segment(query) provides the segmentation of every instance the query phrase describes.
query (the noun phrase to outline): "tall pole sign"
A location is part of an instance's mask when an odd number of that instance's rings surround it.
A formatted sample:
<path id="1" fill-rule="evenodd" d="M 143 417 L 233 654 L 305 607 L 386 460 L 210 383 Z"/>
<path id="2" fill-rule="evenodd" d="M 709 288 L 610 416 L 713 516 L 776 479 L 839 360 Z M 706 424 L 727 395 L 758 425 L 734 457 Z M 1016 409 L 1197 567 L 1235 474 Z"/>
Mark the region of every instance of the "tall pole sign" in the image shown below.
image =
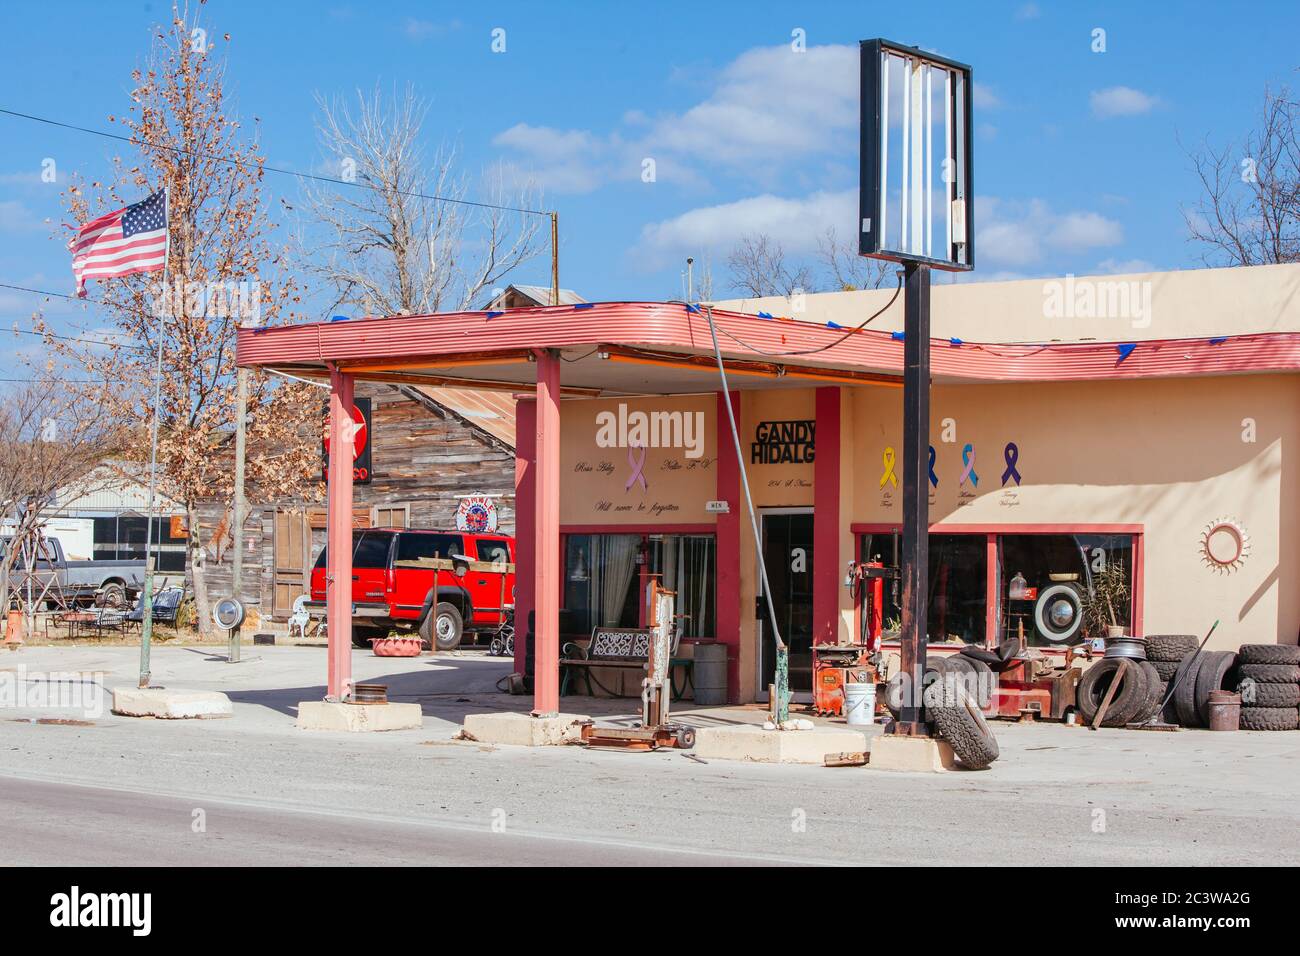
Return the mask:
<path id="1" fill-rule="evenodd" d="M 928 594 L 928 454 L 930 438 L 930 270 L 969 271 L 974 265 L 972 187 L 971 67 L 916 48 L 877 39 L 860 44 L 861 120 L 859 254 L 901 263 L 904 269 L 903 522 L 900 572 L 902 585 L 900 652 L 904 696 L 891 732 L 908 735 L 928 735 L 922 694 L 926 662 Z"/>

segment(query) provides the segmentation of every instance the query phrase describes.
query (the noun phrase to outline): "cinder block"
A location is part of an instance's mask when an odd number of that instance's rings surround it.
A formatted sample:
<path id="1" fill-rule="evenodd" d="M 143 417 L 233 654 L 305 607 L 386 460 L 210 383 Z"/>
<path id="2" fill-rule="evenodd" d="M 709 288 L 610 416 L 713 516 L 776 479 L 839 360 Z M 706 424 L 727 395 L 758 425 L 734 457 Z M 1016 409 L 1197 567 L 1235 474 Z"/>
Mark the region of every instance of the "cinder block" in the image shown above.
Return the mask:
<path id="1" fill-rule="evenodd" d="M 767 730 L 757 724 L 700 728 L 696 732 L 696 742 L 693 753 L 702 758 L 741 760 L 761 762 L 823 764 L 826 754 L 865 750 L 867 735 L 855 729 L 832 727 L 817 727 L 811 730 L 791 731 Z"/>
<path id="2" fill-rule="evenodd" d="M 562 714 L 550 717 L 536 717 L 526 714 L 511 712 L 466 715 L 462 730 L 464 738 L 486 743 L 525 746 L 551 746 L 569 744 L 581 739 L 580 723 L 591 719 L 585 715 Z"/>
<path id="3" fill-rule="evenodd" d="M 113 689 L 112 712 L 118 715 L 167 719 L 186 719 L 224 717 L 233 715 L 232 703 L 225 693 L 210 691 L 191 691 L 160 688 L 142 688 L 121 687 Z"/>
<path id="4" fill-rule="evenodd" d="M 941 772 L 953 769 L 956 763 L 954 754 L 948 743 L 937 738 L 882 734 L 873 739 L 868 766 L 872 769 L 920 772 Z"/>
<path id="5" fill-rule="evenodd" d="M 321 701 L 309 701 L 298 704 L 297 728 L 305 730 L 315 730 L 360 732 L 417 729 L 422 726 L 423 716 L 420 705 L 412 703 L 361 704 Z"/>

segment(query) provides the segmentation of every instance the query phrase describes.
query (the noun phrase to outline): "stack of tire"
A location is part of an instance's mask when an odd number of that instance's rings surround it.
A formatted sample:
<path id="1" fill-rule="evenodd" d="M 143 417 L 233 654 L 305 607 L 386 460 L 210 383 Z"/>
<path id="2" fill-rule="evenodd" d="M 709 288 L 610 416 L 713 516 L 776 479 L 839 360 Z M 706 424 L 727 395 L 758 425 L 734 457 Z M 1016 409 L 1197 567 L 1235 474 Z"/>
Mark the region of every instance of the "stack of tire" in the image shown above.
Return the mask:
<path id="1" fill-rule="evenodd" d="M 1148 660 L 1153 666 L 1162 684 L 1160 698 L 1164 700 L 1182 662 L 1196 652 L 1200 642 L 1195 635 L 1169 634 L 1171 635 L 1148 635 L 1146 650 Z M 1166 723 L 1179 724 L 1175 703 L 1171 699 L 1162 714 L 1162 718 Z"/>
<path id="2" fill-rule="evenodd" d="M 1120 727 L 1130 723 L 1146 721 L 1156 714 L 1163 699 L 1163 686 L 1153 662 L 1127 659 L 1127 667 L 1121 668 L 1126 659 L 1116 658 L 1104 658 L 1085 669 L 1076 691 L 1076 705 L 1083 722 L 1089 726 L 1093 723 L 1114 682 L 1120 680 L 1102 717 L 1100 726 Z"/>
<path id="3" fill-rule="evenodd" d="M 963 768 L 973 770 L 987 769 L 1000 755 L 999 746 L 983 714 L 990 704 L 994 683 L 991 669 L 983 662 L 960 655 L 941 656 L 927 657 L 925 699 L 925 713 L 938 735 L 948 743 Z M 897 672 L 888 683 L 885 696 L 886 706 L 894 719 L 898 718 L 903 694 L 902 689 L 903 675 Z"/>
<path id="4" fill-rule="evenodd" d="M 1275 731 L 1296 730 L 1300 723 L 1300 647 L 1293 645 L 1246 644 L 1241 646 L 1236 657 L 1237 692 L 1242 696 L 1240 728 L 1244 730 Z"/>

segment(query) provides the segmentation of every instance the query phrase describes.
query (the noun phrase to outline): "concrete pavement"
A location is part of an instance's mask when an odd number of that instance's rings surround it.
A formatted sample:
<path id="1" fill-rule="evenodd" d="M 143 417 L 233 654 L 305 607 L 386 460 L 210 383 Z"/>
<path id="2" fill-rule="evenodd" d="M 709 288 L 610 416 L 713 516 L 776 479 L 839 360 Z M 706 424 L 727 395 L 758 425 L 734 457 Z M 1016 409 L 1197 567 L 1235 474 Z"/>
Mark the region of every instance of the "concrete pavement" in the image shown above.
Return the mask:
<path id="1" fill-rule="evenodd" d="M 1300 813 L 1292 796 L 1300 787 L 1300 733 L 1158 733 L 994 724 L 1004 754 L 989 772 L 934 775 L 696 760 L 679 751 L 639 754 L 560 748 L 491 747 L 451 740 L 464 712 L 528 702 L 496 693 L 493 684 L 509 665 L 474 654 L 404 661 L 355 655 L 357 678 L 386 682 L 399 698 L 419 701 L 426 715 L 423 729 L 371 735 L 295 731 L 293 706 L 323 693 L 324 653 L 316 648 L 258 648 L 260 663 L 229 665 L 171 646 L 154 652 L 156 681 L 226 691 L 235 703 L 235 716 L 219 721 L 169 722 L 96 715 L 83 725 L 34 722 L 37 717 L 77 717 L 74 712 L 0 707 L 0 843 L 9 861 L 59 863 L 267 862 L 268 846 L 278 862 L 587 862 L 632 863 L 735 862 L 979 864 L 1023 860 L 1075 865 L 1300 863 Z M 0 677 L 16 668 L 109 671 L 108 685 L 131 675 L 133 648 L 35 649 L 0 656 Z M 576 698 L 570 706 L 621 721 L 633 704 Z M 210 840 L 197 840 L 190 826 L 193 810 L 205 810 Z M 709 720 L 744 719 L 727 709 Z"/>

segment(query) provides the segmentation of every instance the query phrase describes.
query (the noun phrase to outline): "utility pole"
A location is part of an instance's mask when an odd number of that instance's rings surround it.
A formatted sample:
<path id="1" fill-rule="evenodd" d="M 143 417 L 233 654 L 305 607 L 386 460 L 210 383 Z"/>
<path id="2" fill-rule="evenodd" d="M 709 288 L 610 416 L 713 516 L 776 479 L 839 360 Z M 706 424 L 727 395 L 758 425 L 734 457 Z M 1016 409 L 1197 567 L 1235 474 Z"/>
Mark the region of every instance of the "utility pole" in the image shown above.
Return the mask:
<path id="1" fill-rule="evenodd" d="M 247 506 L 244 500 L 244 459 L 246 455 L 246 423 L 248 416 L 248 369 L 241 367 L 235 370 L 235 472 L 234 500 L 230 507 L 234 512 L 234 536 L 235 553 L 230 565 L 230 589 L 236 601 L 243 602 L 243 526 L 247 516 Z M 230 630 L 230 661 L 239 661 L 239 628 L 233 626 Z"/>
<path id="2" fill-rule="evenodd" d="M 560 304 L 559 295 L 558 235 L 558 212 L 551 212 L 550 216 L 551 220 L 552 271 L 551 305 L 556 306 Z"/>

